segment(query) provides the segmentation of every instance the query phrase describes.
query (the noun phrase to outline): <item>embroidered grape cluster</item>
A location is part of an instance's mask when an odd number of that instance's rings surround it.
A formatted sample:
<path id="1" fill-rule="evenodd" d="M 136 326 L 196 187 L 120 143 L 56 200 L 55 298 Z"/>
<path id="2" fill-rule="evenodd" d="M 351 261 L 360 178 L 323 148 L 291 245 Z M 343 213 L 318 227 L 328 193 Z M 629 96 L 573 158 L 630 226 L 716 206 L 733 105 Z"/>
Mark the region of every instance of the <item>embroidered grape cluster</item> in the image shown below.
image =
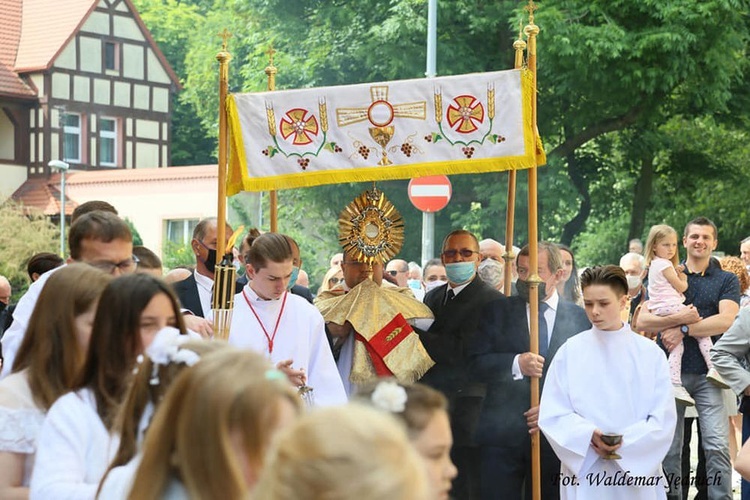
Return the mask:
<path id="1" fill-rule="evenodd" d="M 334 153 L 339 153 L 343 151 L 342 148 L 337 145 L 335 146 L 334 147 Z"/>
<path id="2" fill-rule="evenodd" d="M 410 157 L 413 151 L 413 147 L 412 145 L 408 143 L 403 143 L 400 148 L 402 153 L 406 155 L 408 157 Z"/>
<path id="3" fill-rule="evenodd" d="M 475 149 L 474 147 L 463 147 L 461 149 L 463 153 L 467 158 L 471 158 L 473 156 Z"/>
<path id="4" fill-rule="evenodd" d="M 268 149 L 264 149 L 262 152 L 263 155 L 268 156 L 269 156 L 269 151 Z"/>
<path id="5" fill-rule="evenodd" d="M 424 140 L 428 142 L 432 142 L 432 136 L 430 135 L 426 135 L 424 138 Z"/>
<path id="6" fill-rule="evenodd" d="M 358 152 L 363 158 L 363 159 L 367 160 L 369 155 L 369 148 L 363 145 L 358 148 Z"/>
<path id="7" fill-rule="evenodd" d="M 309 164 L 310 160 L 306 158 L 301 158 L 297 160 L 297 162 L 301 167 L 303 170 L 307 170 L 306 169 Z"/>

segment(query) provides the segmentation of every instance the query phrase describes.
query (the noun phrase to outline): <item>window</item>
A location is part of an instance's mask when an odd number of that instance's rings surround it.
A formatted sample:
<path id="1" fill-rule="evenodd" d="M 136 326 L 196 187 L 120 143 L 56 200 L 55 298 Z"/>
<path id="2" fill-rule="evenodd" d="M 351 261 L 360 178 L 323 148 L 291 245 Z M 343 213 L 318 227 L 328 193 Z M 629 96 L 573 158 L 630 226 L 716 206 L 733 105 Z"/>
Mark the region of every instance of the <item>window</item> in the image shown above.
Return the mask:
<path id="1" fill-rule="evenodd" d="M 105 70 L 119 71 L 119 55 L 118 44 L 114 42 L 104 42 L 104 64 Z"/>
<path id="2" fill-rule="evenodd" d="M 166 234 L 167 240 L 178 245 L 185 245 L 189 244 L 192 237 L 193 231 L 200 219 L 179 219 L 177 220 L 166 220 Z"/>
<path id="3" fill-rule="evenodd" d="M 61 120 L 63 128 L 63 155 L 64 161 L 69 162 L 80 163 L 81 159 L 81 114 L 65 113 L 61 115 Z"/>
<path id="4" fill-rule="evenodd" d="M 103 166 L 116 166 L 117 154 L 117 123 L 116 119 L 112 118 L 101 117 L 99 121 L 99 163 Z"/>

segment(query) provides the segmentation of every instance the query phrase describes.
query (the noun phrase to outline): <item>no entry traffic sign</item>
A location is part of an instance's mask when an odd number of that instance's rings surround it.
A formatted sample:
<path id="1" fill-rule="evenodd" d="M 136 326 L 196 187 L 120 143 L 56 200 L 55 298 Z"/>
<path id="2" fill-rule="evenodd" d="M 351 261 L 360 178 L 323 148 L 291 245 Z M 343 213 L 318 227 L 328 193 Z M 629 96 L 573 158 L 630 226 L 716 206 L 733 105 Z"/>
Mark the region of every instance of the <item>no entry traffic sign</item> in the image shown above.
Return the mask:
<path id="1" fill-rule="evenodd" d="M 436 176 L 430 176 L 412 179 L 409 183 L 408 188 L 409 199 L 416 208 L 424 212 L 435 212 L 444 208 L 450 200 L 452 192 L 451 183 L 447 176 L 441 175 Z"/>

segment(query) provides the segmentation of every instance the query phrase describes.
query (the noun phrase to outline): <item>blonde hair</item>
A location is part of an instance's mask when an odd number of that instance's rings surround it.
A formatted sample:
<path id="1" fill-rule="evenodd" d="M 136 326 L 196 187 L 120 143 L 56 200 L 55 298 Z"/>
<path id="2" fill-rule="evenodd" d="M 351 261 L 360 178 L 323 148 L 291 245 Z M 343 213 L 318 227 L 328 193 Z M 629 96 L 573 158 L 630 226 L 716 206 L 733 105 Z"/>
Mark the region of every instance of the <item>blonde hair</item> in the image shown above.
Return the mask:
<path id="1" fill-rule="evenodd" d="M 655 248 L 661 241 L 667 237 L 674 235 L 676 239 L 680 239 L 675 229 L 668 225 L 664 224 L 660 224 L 652 226 L 649 232 L 644 253 L 646 267 L 650 266 L 652 260 L 655 255 Z M 672 263 L 675 267 L 679 265 L 679 252 L 677 250 L 671 260 Z"/>
<path id="2" fill-rule="evenodd" d="M 110 471 L 114 468 L 127 464 L 137 453 L 140 424 L 149 403 L 153 405 L 155 411 L 172 383 L 182 371 L 189 366 L 184 363 L 156 364 L 146 355 L 144 360 L 139 365 L 122 403 L 115 417 L 113 430 L 120 438 L 118 450 L 107 471 L 100 482 L 100 486 L 104 483 Z M 216 341 L 211 342 L 199 340 L 192 340 L 180 345 L 178 350 L 186 349 L 195 353 L 202 357 L 210 353 L 231 348 L 226 342 Z M 152 383 L 155 365 L 156 379 L 157 383 Z"/>
<path id="3" fill-rule="evenodd" d="M 322 292 L 330 290 L 332 288 L 329 284 L 329 280 L 334 277 L 341 272 L 343 277 L 343 269 L 339 266 L 335 266 L 330 268 L 325 274 L 322 281 L 321 285 L 318 291 L 318 295 Z"/>
<path id="4" fill-rule="evenodd" d="M 77 337 L 76 318 L 88 312 L 97 301 L 105 288 L 111 280 L 111 276 L 87 264 L 78 263 L 69 265 L 54 272 L 41 291 L 12 368 L 16 372 L 27 369 L 29 385 L 35 404 L 46 412 L 59 397 L 72 389 L 88 355 L 80 346 Z"/>
<path id="5" fill-rule="evenodd" d="M 382 500 L 424 500 L 428 498 L 428 486 L 423 461 L 410 444 L 403 427 L 392 416 L 363 405 L 351 404 L 346 406 L 319 409 L 304 416 L 278 436 L 254 493 L 255 500 Z"/>
<path id="6" fill-rule="evenodd" d="M 377 383 L 360 388 L 357 393 L 357 399 L 366 404 L 381 409 L 373 400 L 373 394 L 380 383 L 393 383 L 403 388 L 406 394 L 406 401 L 403 411 L 391 413 L 404 422 L 410 439 L 416 439 L 429 424 L 436 412 L 448 410 L 448 403 L 446 397 L 440 392 L 426 385 L 420 383 L 408 384 L 400 384 L 395 380 L 382 379 Z"/>
<path id="7" fill-rule="evenodd" d="M 184 370 L 175 380 L 155 415 L 143 446 L 143 458 L 137 471 L 129 499 L 146 500 L 160 499 L 173 479 L 181 480 L 190 498 L 216 498 L 238 500 L 247 496 L 249 488 L 233 445 L 232 434 L 240 434 L 243 449 L 253 467 L 261 467 L 266 449 L 279 414 L 279 405 L 274 403 L 285 399 L 299 411 L 302 403 L 296 392 L 281 373 L 273 369 L 267 360 L 257 353 L 231 349 L 223 350 L 205 355 L 195 366 Z"/>

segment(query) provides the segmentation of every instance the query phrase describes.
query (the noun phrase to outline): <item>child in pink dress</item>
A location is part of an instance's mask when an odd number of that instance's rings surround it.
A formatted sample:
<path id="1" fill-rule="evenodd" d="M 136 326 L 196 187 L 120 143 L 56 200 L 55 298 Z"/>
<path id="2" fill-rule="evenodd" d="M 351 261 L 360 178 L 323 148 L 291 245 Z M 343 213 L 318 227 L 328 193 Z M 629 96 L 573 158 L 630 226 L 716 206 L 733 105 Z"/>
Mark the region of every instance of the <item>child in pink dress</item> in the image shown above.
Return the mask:
<path id="1" fill-rule="evenodd" d="M 649 311 L 658 316 L 668 316 L 686 307 L 684 303 L 685 298 L 683 294 L 688 288 L 687 276 L 684 272 L 684 267 L 679 264 L 677 245 L 678 236 L 675 230 L 667 225 L 656 225 L 651 228 L 647 241 L 645 253 L 646 265 L 649 269 L 648 276 Z M 681 377 L 682 356 L 684 352 L 684 346 L 682 342 L 669 353 L 669 364 L 675 399 L 688 406 L 692 406 L 696 403 L 682 384 Z M 711 337 L 695 337 L 702 355 L 708 368 L 707 379 L 716 385 L 724 388 L 728 387 L 713 366 L 710 360 L 710 350 L 713 345 Z"/>

